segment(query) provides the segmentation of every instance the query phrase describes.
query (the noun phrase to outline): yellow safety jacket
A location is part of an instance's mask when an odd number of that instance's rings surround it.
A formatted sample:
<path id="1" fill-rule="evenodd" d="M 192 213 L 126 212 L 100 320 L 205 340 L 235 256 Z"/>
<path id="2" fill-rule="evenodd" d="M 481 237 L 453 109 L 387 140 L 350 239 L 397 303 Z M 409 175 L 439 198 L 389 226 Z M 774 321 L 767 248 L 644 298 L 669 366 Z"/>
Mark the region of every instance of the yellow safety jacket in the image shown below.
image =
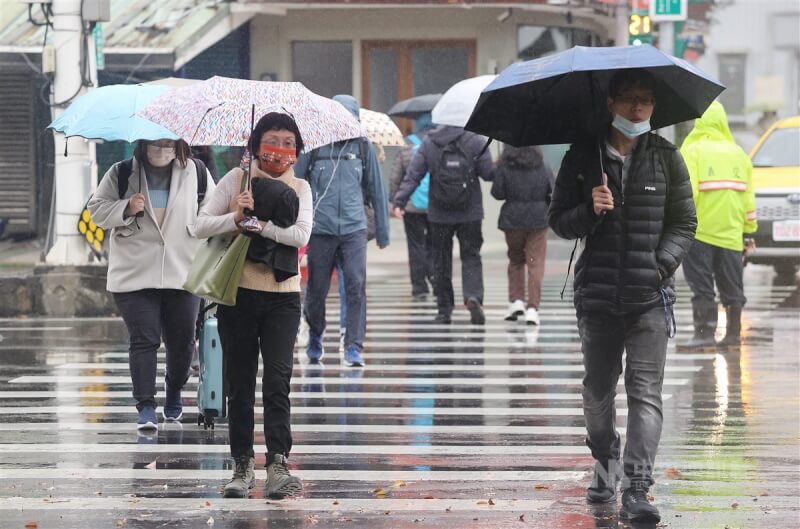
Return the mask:
<path id="1" fill-rule="evenodd" d="M 757 228 L 755 197 L 752 181 L 752 165 L 748 156 L 736 143 L 730 132 L 724 107 L 716 100 L 696 122 L 695 126 L 682 145 L 681 151 L 689 171 L 697 213 L 698 224 L 695 239 L 711 245 L 737 251 L 743 251 L 743 234 L 756 232 Z"/>

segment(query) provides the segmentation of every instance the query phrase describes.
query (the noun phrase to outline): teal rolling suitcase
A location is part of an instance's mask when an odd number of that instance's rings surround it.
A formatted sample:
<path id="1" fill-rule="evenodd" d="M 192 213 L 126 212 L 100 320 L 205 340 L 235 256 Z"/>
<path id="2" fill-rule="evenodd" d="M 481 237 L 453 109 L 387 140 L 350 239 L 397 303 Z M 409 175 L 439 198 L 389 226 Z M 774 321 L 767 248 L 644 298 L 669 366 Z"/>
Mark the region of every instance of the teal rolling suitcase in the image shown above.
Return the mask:
<path id="1" fill-rule="evenodd" d="M 214 429 L 215 421 L 226 416 L 226 401 L 224 389 L 223 366 L 223 355 L 218 330 L 218 322 L 216 316 L 202 320 L 199 343 L 199 354 L 200 366 L 197 398 L 198 410 L 198 425 L 203 425 L 206 430 L 209 426 Z"/>

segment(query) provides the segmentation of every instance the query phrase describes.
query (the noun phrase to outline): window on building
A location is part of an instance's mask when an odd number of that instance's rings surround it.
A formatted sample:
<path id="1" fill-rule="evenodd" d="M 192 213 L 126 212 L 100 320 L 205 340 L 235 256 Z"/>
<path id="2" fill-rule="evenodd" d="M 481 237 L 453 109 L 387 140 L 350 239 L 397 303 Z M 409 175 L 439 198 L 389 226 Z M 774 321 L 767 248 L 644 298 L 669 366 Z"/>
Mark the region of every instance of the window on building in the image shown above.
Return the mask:
<path id="1" fill-rule="evenodd" d="M 746 97 L 745 85 L 746 63 L 746 55 L 742 54 L 719 54 L 719 80 L 726 88 L 720 96 L 719 100 L 725 107 L 729 115 L 741 116 L 744 114 Z"/>
<path id="2" fill-rule="evenodd" d="M 338 94 L 353 94 L 352 80 L 353 64 L 352 57 L 353 53 L 351 41 L 297 41 L 292 43 L 292 58 L 293 80 L 298 81 L 317 94 L 327 97 L 331 97 Z"/>
<path id="3" fill-rule="evenodd" d="M 530 60 L 566 50 L 574 46 L 597 46 L 600 42 L 599 36 L 588 30 L 577 28 L 554 27 L 522 25 L 518 27 L 518 58 L 522 60 Z"/>

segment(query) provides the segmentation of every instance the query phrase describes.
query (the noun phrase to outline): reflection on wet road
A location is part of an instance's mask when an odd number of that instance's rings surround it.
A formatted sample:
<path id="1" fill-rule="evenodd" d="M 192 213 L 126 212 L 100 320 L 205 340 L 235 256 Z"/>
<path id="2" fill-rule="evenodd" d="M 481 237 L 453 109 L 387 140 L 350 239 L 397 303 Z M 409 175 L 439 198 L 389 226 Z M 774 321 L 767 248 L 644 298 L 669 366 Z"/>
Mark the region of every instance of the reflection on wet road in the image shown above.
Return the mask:
<path id="1" fill-rule="evenodd" d="M 184 390 L 185 423 L 164 427 L 151 437 L 137 435 L 128 374 L 125 327 L 116 319 L 0 320 L 0 517 L 3 527 L 23 527 L 30 521 L 41 527 L 195 527 L 233 528 L 344 527 L 360 528 L 453 527 L 620 528 L 616 506 L 591 507 L 583 500 L 591 461 L 583 440 L 580 349 L 571 302 L 559 300 L 559 278 L 548 279 L 544 289 L 541 328 L 503 322 L 505 278 L 487 277 L 487 326 L 470 326 L 465 311 L 457 312 L 453 325 L 433 325 L 434 304 L 411 302 L 405 276 L 370 285 L 366 369 L 350 369 L 340 364 L 336 327 L 327 335 L 325 365 L 308 365 L 298 350 L 292 386 L 294 447 L 289 466 L 306 483 L 303 497 L 279 502 L 263 499 L 263 436 L 256 427 L 258 484 L 249 500 L 222 500 L 218 490 L 231 473 L 225 422 L 208 431 L 194 425 L 196 377 Z M 794 286 L 773 284 L 765 271 L 747 270 L 746 342 L 740 352 L 677 354 L 671 342 L 665 377 L 665 423 L 653 495 L 662 513 L 662 527 L 693 529 L 709 527 L 800 528 L 799 388 L 800 314 Z M 680 340 L 692 332 L 688 288 L 682 283 L 676 314 Z M 623 386 L 619 386 L 618 422 L 623 433 L 627 408 Z M 337 322 L 338 300 L 330 298 L 329 322 Z"/>

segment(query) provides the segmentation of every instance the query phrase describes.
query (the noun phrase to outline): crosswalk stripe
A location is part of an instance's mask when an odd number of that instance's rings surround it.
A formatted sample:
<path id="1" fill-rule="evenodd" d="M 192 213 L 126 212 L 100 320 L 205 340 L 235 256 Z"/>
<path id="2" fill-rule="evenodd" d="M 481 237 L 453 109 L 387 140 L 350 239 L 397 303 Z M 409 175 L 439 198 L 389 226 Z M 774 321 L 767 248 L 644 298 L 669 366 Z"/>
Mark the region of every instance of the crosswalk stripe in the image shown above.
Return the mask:
<path id="1" fill-rule="evenodd" d="M 441 385 L 447 386 L 460 385 L 476 385 L 487 386 L 500 385 L 505 386 L 554 385 L 581 385 L 581 378 L 527 378 L 519 377 L 507 378 L 491 377 L 461 378 L 401 378 L 391 377 L 359 378 L 362 370 L 353 369 L 347 372 L 353 376 L 337 377 L 324 377 L 302 376 L 292 378 L 292 385 L 305 384 L 368 385 L 382 385 L 422 386 Z M 89 375 L 85 376 L 63 375 L 26 375 L 10 379 L 9 383 L 20 384 L 131 384 L 130 376 L 107 376 Z M 689 379 L 665 379 L 663 384 L 667 386 L 680 386 L 688 383 Z M 193 383 L 197 383 L 197 377 L 192 377 L 188 380 Z M 257 380 L 257 385 L 261 385 L 261 380 Z M 624 381 L 620 380 L 618 384 L 623 385 Z"/>
<path id="2" fill-rule="evenodd" d="M 368 366 L 364 368 L 382 372 L 506 372 L 510 371 L 517 372 L 569 372 L 584 373 L 583 365 L 556 364 L 542 365 L 508 364 L 488 364 L 484 363 L 479 365 L 421 364 L 406 365 L 402 364 L 379 364 Z M 54 366 L 59 370 L 87 370 L 126 371 L 130 370 L 127 363 L 70 363 Z M 668 365 L 664 371 L 668 373 L 693 373 L 701 370 L 703 366 L 682 366 Z M 352 371 L 352 367 L 332 364 L 323 366 L 325 371 Z M 166 369 L 166 364 L 157 364 L 157 370 L 163 373 Z"/>
<path id="3" fill-rule="evenodd" d="M 369 481 L 380 482 L 401 480 L 409 482 L 426 481 L 559 481 L 573 482 L 580 480 L 586 475 L 586 471 L 506 471 L 484 470 L 477 471 L 447 470 L 404 471 L 400 470 L 301 470 L 294 470 L 292 474 L 304 480 L 317 481 Z M 117 480 L 124 479 L 147 480 L 228 480 L 231 474 L 230 470 L 162 469 L 155 470 L 122 468 L 48 468 L 46 472 L 46 480 L 67 479 Z M 22 469 L 8 468 L 0 476 L 0 481 L 26 479 L 40 479 L 44 476 L 42 469 Z M 266 479 L 266 470 L 256 469 L 256 479 Z"/>
<path id="4" fill-rule="evenodd" d="M 308 433 L 410 434 L 440 434 L 473 436 L 481 434 L 496 435 L 526 435 L 585 436 L 586 431 L 584 426 L 534 426 L 502 425 L 431 425 L 409 424 L 403 425 L 359 424 L 292 424 L 292 431 Z M 0 431 L 16 432 L 27 431 L 61 432 L 72 431 L 124 432 L 133 433 L 135 427 L 134 423 L 96 423 L 60 421 L 50 422 L 0 423 Z M 226 429 L 227 425 L 223 423 L 215 425 L 217 430 Z M 619 433 L 624 434 L 625 428 L 618 428 Z"/>
<path id="5" fill-rule="evenodd" d="M 292 406 L 291 411 L 292 415 L 334 415 L 338 416 L 359 415 L 390 416 L 399 415 L 446 416 L 488 416 L 492 417 L 505 416 L 552 416 L 583 417 L 583 408 L 537 407 L 516 408 L 508 407 L 373 407 L 347 406 L 343 407 L 327 406 Z M 137 409 L 132 406 L 40 406 L 0 407 L 0 415 L 21 415 L 28 416 L 48 414 L 67 415 L 137 415 Z M 627 409 L 617 407 L 617 415 L 627 416 Z M 263 416 L 262 410 L 255 410 L 255 416 Z"/>

